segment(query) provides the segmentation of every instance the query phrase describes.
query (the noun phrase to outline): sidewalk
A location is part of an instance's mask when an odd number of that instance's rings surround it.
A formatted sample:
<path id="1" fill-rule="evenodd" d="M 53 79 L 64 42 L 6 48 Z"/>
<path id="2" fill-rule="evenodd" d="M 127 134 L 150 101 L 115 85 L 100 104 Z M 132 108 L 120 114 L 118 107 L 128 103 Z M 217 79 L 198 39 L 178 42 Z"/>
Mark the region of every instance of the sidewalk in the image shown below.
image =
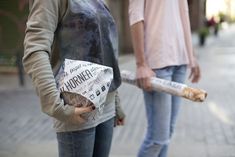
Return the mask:
<path id="1" fill-rule="evenodd" d="M 193 40 L 194 41 L 198 59 L 202 69 L 202 81 L 198 84 L 192 84 L 188 82 L 186 83 L 191 86 L 205 89 L 208 93 L 208 99 L 203 103 L 196 103 L 186 100 L 183 101 L 175 133 L 170 146 L 169 157 L 235 157 L 235 108 L 234 104 L 235 72 L 235 26 L 222 32 L 217 39 L 209 38 L 207 47 L 201 48 L 196 45 L 196 35 Z M 39 101 L 30 83 L 28 83 L 26 88 L 17 87 L 17 77 L 7 77 L 0 75 L 0 157 L 57 157 L 57 146 L 51 120 L 40 111 Z M 116 127 L 115 129 L 111 153 L 110 157 L 135 157 L 144 135 L 146 126 L 145 111 L 143 104 L 142 92 L 137 88 L 123 83 L 119 90 L 121 97 L 123 107 L 127 115 L 125 127 Z M 120 56 L 120 69 L 135 70 L 135 63 L 133 55 Z"/>
<path id="2" fill-rule="evenodd" d="M 205 89 L 208 93 L 208 99 L 203 103 L 194 103 L 184 99 L 181 109 L 175 133 L 170 146 L 169 155 L 171 157 L 235 157 L 235 122 L 234 91 L 235 83 L 234 79 L 235 73 L 234 69 L 235 65 L 235 26 L 224 31 L 216 38 L 211 35 L 208 39 L 206 48 L 197 46 L 197 36 L 193 34 L 193 41 L 195 49 L 202 71 L 202 79 L 199 84 L 193 84 L 187 82 L 188 85 L 193 87 Z M 139 97 L 140 92 L 137 88 L 127 85 L 123 85 L 120 90 L 125 92 L 120 92 L 122 97 L 123 103 L 128 116 L 127 119 L 127 124 L 124 128 L 118 129 L 116 131 L 113 150 L 114 157 L 132 157 L 136 156 L 138 148 L 144 135 L 144 129 L 146 125 L 143 103 L 143 99 Z M 121 65 L 123 69 L 127 68 L 131 70 L 135 69 L 134 66 L 134 60 L 130 58 L 133 56 L 128 56 L 127 60 L 131 61 Z M 136 93 L 135 97 L 132 93 Z"/>

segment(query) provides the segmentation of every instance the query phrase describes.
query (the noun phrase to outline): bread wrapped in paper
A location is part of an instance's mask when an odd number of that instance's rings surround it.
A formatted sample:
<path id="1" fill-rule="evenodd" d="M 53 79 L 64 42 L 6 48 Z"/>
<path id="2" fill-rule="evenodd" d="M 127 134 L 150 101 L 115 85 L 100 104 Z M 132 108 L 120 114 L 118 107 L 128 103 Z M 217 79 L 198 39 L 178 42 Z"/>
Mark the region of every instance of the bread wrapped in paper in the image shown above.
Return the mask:
<path id="1" fill-rule="evenodd" d="M 153 90 L 158 91 L 165 92 L 174 95 L 186 98 L 187 99 L 198 102 L 202 102 L 206 99 L 207 95 L 206 91 L 199 89 L 191 88 L 184 84 L 166 80 L 154 77 L 150 79 L 150 80 Z M 137 85 L 137 81 L 135 76 L 132 72 L 123 70 L 121 73 L 122 81 L 133 85 Z"/>
<path id="2" fill-rule="evenodd" d="M 56 79 L 57 87 L 60 91 L 65 103 L 74 106 L 86 106 L 93 105 L 101 111 L 110 87 L 113 76 L 113 72 L 112 68 L 105 66 L 85 61 L 65 59 L 64 63 L 61 67 L 57 75 L 56 74 Z"/>

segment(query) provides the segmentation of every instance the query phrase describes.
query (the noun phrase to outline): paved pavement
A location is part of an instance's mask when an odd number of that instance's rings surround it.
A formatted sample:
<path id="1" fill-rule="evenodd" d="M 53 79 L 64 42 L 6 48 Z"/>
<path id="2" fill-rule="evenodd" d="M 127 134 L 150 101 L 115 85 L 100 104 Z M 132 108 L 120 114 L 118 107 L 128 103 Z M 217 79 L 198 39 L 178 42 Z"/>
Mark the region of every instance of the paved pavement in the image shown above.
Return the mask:
<path id="1" fill-rule="evenodd" d="M 195 45 L 198 59 L 202 69 L 202 81 L 198 84 L 191 84 L 187 82 L 191 86 L 205 89 L 208 93 L 208 99 L 203 103 L 197 103 L 186 100 L 183 101 L 181 108 L 175 133 L 170 146 L 169 157 L 235 157 L 235 106 L 234 102 L 235 91 L 234 93 L 235 83 L 234 79 L 235 75 L 235 27 L 231 27 L 220 34 L 218 38 L 211 37 L 208 42 L 206 47 L 202 48 Z M 0 157 L 57 157 L 57 148 L 55 136 L 52 127 L 52 121 L 40 111 L 39 101 L 28 78 L 26 88 L 18 87 L 16 75 L 0 75 Z M 123 107 L 127 115 L 125 126 L 115 128 L 114 136 L 111 153 L 111 157 L 135 157 L 144 135 L 146 123 L 142 94 L 138 88 L 123 83 L 120 89 L 120 93 Z M 120 56 L 121 69 L 135 70 L 133 55 Z M 192 39 L 196 44 L 196 37 Z"/>

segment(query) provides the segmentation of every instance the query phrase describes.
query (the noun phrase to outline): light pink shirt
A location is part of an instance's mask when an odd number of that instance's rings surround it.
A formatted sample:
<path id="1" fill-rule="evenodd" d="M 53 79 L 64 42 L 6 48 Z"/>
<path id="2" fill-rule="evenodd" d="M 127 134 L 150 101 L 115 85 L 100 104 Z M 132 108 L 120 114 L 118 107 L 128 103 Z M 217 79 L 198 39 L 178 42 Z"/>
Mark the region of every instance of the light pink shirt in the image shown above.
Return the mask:
<path id="1" fill-rule="evenodd" d="M 191 66 L 195 66 L 191 37 L 191 33 L 189 19 L 189 12 L 188 7 L 187 0 L 129 0 L 129 12 L 130 26 L 140 21 L 144 21 L 145 45 L 145 57 L 147 62 L 152 69 L 162 68 L 167 66 L 176 65 L 188 64 Z"/>

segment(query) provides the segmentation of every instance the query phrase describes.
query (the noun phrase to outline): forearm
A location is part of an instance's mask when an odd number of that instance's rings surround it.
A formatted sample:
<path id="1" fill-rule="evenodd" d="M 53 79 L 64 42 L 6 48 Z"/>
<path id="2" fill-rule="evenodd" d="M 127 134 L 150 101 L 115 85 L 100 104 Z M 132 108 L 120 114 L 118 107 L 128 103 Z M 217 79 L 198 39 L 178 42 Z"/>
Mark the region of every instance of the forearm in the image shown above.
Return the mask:
<path id="1" fill-rule="evenodd" d="M 60 97 L 60 93 L 57 88 L 56 85 L 52 70 L 50 64 L 49 57 L 47 53 L 42 51 L 43 52 L 36 52 L 34 53 L 29 57 L 23 59 L 24 66 L 25 70 L 31 77 L 34 85 L 40 98 L 42 111 L 50 116 L 62 121 L 65 121 L 70 118 L 70 117 L 74 112 L 75 108 L 73 106 L 65 105 L 63 100 Z"/>
<path id="2" fill-rule="evenodd" d="M 137 23 L 136 23 L 131 26 L 131 32 L 132 40 L 134 51 L 135 56 L 136 58 L 136 62 L 137 66 L 141 66 L 146 65 L 146 62 L 144 52 L 144 23 L 145 22 L 141 21 Z"/>
<path id="3" fill-rule="evenodd" d="M 144 23 L 142 19 L 141 21 L 131 25 L 131 31 L 133 44 L 134 52 L 135 53 L 137 69 L 136 74 L 138 85 L 139 87 L 145 89 L 143 90 L 151 91 L 151 85 L 150 80 L 149 78 L 155 75 L 151 68 L 148 65 L 146 61 L 145 55 L 144 40 Z"/>

